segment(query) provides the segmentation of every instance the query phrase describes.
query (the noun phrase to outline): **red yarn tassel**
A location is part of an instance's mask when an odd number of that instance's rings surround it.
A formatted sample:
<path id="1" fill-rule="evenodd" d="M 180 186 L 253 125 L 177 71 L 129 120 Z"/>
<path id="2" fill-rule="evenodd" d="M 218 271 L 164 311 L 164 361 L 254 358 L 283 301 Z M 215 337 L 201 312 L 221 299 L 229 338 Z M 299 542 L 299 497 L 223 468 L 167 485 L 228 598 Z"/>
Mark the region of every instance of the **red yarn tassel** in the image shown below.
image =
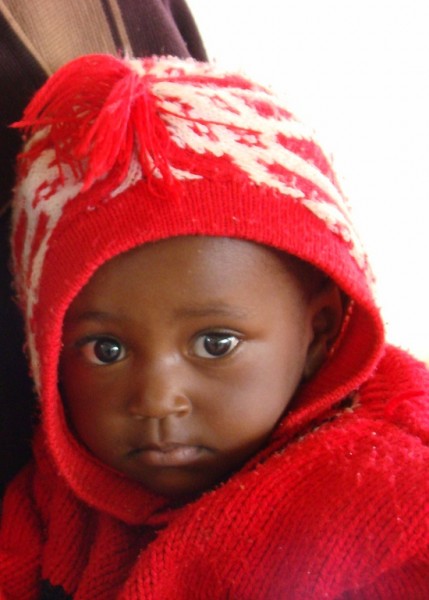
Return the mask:
<path id="1" fill-rule="evenodd" d="M 49 147 L 55 146 L 57 165 L 68 165 L 76 175 L 83 177 L 84 189 L 88 189 L 98 180 L 109 174 L 113 190 L 124 180 L 127 175 L 133 155 L 138 156 L 145 177 L 150 180 L 155 176 L 163 178 L 163 185 L 170 187 L 178 185 L 172 175 L 168 159 L 169 135 L 164 121 L 160 118 L 156 96 L 151 89 L 154 77 L 147 73 L 139 73 L 130 63 L 105 55 L 95 55 L 78 59 L 59 70 L 35 96 L 23 115 L 23 119 L 13 126 L 25 128 L 27 135 L 32 135 L 48 127 L 49 133 L 35 141 L 23 155 L 32 159 Z M 145 59 L 152 62 L 157 59 Z"/>

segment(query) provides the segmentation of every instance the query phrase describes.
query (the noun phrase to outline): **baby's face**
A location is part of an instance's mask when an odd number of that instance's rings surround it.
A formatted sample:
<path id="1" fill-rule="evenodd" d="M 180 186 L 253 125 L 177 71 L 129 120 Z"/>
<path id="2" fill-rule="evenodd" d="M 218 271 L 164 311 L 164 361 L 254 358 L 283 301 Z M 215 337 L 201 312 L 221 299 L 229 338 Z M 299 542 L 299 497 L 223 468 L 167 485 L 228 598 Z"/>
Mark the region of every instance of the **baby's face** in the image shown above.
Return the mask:
<path id="1" fill-rule="evenodd" d="M 113 259 L 100 268 L 70 306 L 65 319 L 61 365 L 61 381 L 69 420 L 75 434 L 91 452 L 109 466 L 141 483 L 153 492 L 175 499 L 185 499 L 212 487 L 237 469 L 262 447 L 281 417 L 300 383 L 312 337 L 312 310 L 299 282 L 285 267 L 285 262 L 271 250 L 250 242 L 223 238 L 181 237 L 143 246 Z"/>

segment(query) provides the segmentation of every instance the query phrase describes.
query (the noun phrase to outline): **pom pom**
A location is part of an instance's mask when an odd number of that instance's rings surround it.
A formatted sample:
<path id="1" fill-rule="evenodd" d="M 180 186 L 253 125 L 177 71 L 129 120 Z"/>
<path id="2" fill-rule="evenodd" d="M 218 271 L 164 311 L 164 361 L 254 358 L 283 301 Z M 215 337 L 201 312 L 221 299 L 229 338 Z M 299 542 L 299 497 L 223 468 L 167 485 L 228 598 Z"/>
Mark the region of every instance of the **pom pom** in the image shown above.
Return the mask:
<path id="1" fill-rule="evenodd" d="M 159 117 L 160 111 L 152 85 L 154 78 L 150 73 L 151 67 L 155 65 L 157 59 L 131 60 L 124 61 L 108 55 L 95 55 L 75 60 L 59 70 L 35 96 L 27 108 L 21 120 L 13 126 L 24 128 L 27 137 L 37 134 L 21 156 L 33 160 L 46 149 L 54 147 L 58 168 L 68 165 L 76 176 L 83 178 L 84 190 L 89 189 L 96 181 L 110 174 L 112 190 L 126 178 L 133 155 L 137 155 L 145 177 L 149 179 L 157 172 L 164 180 L 164 184 L 174 185 L 168 160 L 169 134 L 163 120 Z"/>

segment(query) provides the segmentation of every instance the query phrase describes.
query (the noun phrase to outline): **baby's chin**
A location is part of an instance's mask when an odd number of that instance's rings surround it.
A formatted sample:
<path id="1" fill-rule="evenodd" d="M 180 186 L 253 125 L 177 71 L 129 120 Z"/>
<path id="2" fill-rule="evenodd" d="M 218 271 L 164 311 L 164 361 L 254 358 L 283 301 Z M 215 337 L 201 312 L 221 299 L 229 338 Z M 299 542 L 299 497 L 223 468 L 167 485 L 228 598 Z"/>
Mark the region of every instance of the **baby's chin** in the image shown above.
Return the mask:
<path id="1" fill-rule="evenodd" d="M 175 469 L 169 469 L 168 472 L 157 473 L 151 477 L 132 477 L 133 480 L 143 485 L 146 490 L 155 495 L 163 497 L 167 499 L 173 503 L 182 504 L 193 501 L 205 493 L 210 491 L 217 487 L 223 480 L 228 478 L 228 476 L 220 477 L 216 477 L 208 472 L 202 473 L 198 476 Z"/>

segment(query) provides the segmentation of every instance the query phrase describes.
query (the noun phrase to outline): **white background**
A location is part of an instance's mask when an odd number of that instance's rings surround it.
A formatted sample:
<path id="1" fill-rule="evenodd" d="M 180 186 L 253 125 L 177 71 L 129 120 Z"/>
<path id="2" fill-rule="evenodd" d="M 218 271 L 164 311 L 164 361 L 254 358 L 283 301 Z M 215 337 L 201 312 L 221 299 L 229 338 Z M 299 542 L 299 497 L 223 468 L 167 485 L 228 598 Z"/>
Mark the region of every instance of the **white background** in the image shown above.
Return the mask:
<path id="1" fill-rule="evenodd" d="M 210 58 L 227 68 L 244 72 L 277 91 L 297 115 L 315 128 L 324 146 L 334 155 L 336 167 L 353 208 L 355 222 L 369 253 L 378 281 L 378 296 L 386 322 L 389 339 L 429 362 L 429 229 L 429 1 L 424 0 L 188 0 Z"/>

